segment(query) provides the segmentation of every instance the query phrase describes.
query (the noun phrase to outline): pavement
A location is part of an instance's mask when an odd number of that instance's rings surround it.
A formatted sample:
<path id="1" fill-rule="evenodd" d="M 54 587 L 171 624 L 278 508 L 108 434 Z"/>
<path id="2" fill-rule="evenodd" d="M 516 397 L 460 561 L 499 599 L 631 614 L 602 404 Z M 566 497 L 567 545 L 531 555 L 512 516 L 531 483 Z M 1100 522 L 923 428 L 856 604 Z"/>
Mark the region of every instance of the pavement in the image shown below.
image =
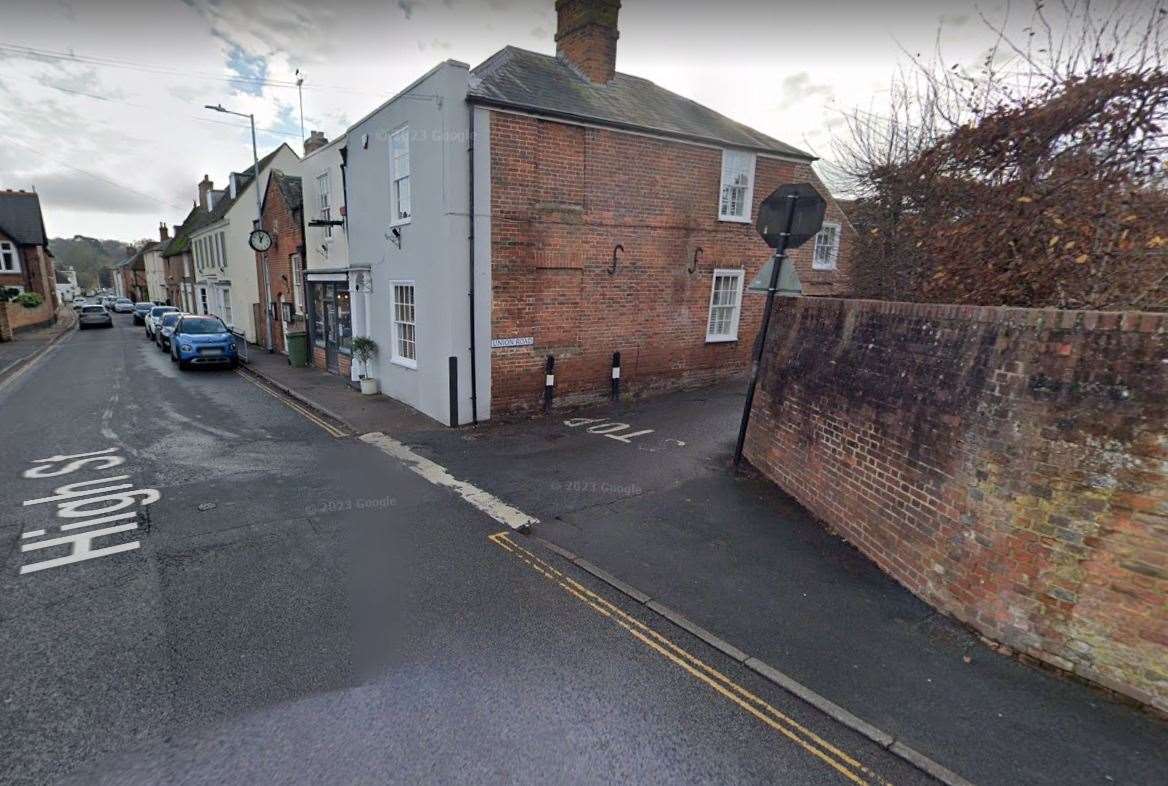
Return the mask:
<path id="1" fill-rule="evenodd" d="M 490 494 L 463 484 L 455 494 L 432 467 L 350 435 L 273 388 L 230 370 L 179 371 L 126 317 L 112 330 L 69 333 L 0 386 L 4 457 L 0 504 L 0 782 L 7 784 L 416 783 L 930 783 L 923 772 L 539 544 L 504 528 L 491 513 Z"/>
<path id="2" fill-rule="evenodd" d="M 0 379 L 15 371 L 26 361 L 54 341 L 63 333 L 75 328 L 76 316 L 71 306 L 63 305 L 58 311 L 58 320 L 55 324 L 16 333 L 12 341 L 0 342 Z"/>
<path id="3" fill-rule="evenodd" d="M 388 432 L 420 454 L 539 520 L 533 532 L 562 551 L 561 564 L 583 564 L 651 611 L 659 604 L 729 645 L 742 662 L 779 670 L 775 682 L 813 693 L 959 776 L 976 783 L 1078 784 L 1101 783 L 1168 783 L 1168 724 L 1100 690 L 995 652 L 970 631 L 911 595 L 846 542 L 831 533 L 778 488 L 752 471 L 736 475 L 729 467 L 743 400 L 742 386 L 735 384 L 626 404 L 612 404 L 515 423 L 490 423 L 476 429 L 406 428 Z M 341 418 L 348 416 L 342 402 L 332 402 Z"/>

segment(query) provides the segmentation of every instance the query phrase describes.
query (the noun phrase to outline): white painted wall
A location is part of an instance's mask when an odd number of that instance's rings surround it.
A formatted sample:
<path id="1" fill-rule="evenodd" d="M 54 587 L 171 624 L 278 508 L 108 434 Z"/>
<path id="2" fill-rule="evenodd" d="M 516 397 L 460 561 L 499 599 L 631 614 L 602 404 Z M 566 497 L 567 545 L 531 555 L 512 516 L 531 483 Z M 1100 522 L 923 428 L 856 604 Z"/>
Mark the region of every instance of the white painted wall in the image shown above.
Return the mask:
<path id="1" fill-rule="evenodd" d="M 161 255 L 162 246 L 161 244 L 155 248 L 145 252 L 143 256 L 148 299 L 153 302 L 165 302 L 167 295 L 165 280 L 164 260 Z"/>
<path id="2" fill-rule="evenodd" d="M 321 217 L 320 176 L 327 174 L 332 219 L 341 220 L 345 197 L 341 168 L 342 162 L 340 150 L 345 146 L 347 138 L 344 134 L 303 158 L 298 173 L 302 180 L 302 192 L 304 208 L 306 263 L 308 269 L 341 269 L 349 267 L 349 249 L 347 227 L 333 227 L 330 238 L 323 227 L 308 226 L 308 222 Z"/>
<path id="3" fill-rule="evenodd" d="M 231 319 L 236 330 L 244 332 L 249 342 L 255 342 L 258 335 L 253 313 L 253 304 L 261 302 L 255 255 L 248 242 L 254 221 L 258 218 L 255 193 L 256 183 L 251 181 L 240 193 L 238 198 L 222 220 L 201 229 L 191 235 L 192 248 L 199 239 L 224 231 L 226 254 L 225 263 L 219 271 L 195 269 L 196 287 L 204 286 L 210 289 L 208 301 L 212 311 L 223 318 L 223 281 L 231 281 L 229 290 Z M 262 195 L 272 168 L 295 172 L 299 165 L 299 157 L 288 145 L 282 145 L 277 154 L 269 165 L 261 170 L 259 186 Z"/>
<path id="4" fill-rule="evenodd" d="M 382 391 L 445 423 L 449 422 L 448 357 L 458 357 L 459 422 L 471 420 L 469 297 L 469 113 L 466 99 L 469 74 L 467 65 L 447 60 L 348 130 L 347 199 L 350 266 L 369 265 L 372 275 L 369 318 L 371 335 L 379 346 L 378 356 L 371 363 L 371 374 L 379 379 Z M 403 126 L 409 126 L 412 216 L 409 223 L 400 226 L 401 248 L 391 241 L 390 168 L 390 135 Z M 392 363 L 392 283 L 400 279 L 414 282 L 417 325 L 417 368 Z M 489 418 L 489 346 L 490 300 L 489 261 L 485 253 L 478 253 L 476 303 L 478 358 L 478 418 Z M 489 248 L 489 157 L 485 145 L 476 148 L 476 159 L 488 165 L 476 179 L 477 214 L 485 217 L 477 222 L 478 248 Z"/>

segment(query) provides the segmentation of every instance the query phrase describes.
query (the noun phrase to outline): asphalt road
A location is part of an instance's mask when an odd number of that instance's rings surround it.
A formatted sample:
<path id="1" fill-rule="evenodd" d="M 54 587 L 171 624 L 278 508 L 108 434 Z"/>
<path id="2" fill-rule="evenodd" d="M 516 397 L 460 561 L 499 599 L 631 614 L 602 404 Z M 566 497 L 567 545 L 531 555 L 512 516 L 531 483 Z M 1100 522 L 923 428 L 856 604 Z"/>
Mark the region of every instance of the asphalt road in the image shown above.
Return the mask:
<path id="1" fill-rule="evenodd" d="M 913 767 L 560 561 L 520 535 L 497 537 L 499 523 L 355 436 L 339 438 L 242 376 L 228 371 L 181 372 L 121 316 L 113 330 L 77 332 L 15 378 L 0 381 L 0 664 L 0 783 L 609 783 L 928 783 Z M 87 532 L 120 527 L 87 543 L 90 549 L 122 548 L 81 561 L 45 563 L 84 552 Z M 28 546 L 72 536 L 46 549 Z M 149 515 L 94 521 L 139 511 Z"/>

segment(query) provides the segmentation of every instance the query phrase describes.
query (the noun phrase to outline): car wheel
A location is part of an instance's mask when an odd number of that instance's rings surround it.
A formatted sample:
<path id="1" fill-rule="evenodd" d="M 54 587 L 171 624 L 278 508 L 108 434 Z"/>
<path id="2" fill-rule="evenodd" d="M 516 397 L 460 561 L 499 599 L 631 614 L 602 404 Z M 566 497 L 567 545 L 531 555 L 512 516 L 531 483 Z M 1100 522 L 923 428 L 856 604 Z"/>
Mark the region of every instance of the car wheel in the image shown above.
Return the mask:
<path id="1" fill-rule="evenodd" d="M 186 361 L 178 360 L 179 370 L 186 371 L 190 370 L 190 364 Z"/>
<path id="2" fill-rule="evenodd" d="M 239 362 L 238 358 L 234 358 L 230 361 L 229 368 L 234 370 L 238 368 Z"/>

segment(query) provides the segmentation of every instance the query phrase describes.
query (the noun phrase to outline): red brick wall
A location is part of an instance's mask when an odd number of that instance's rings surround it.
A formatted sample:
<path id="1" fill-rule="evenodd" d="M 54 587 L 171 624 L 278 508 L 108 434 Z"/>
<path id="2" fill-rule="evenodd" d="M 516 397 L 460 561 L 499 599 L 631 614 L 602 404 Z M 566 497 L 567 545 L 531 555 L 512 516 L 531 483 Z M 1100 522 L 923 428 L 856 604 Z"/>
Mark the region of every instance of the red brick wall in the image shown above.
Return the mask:
<path id="1" fill-rule="evenodd" d="M 491 112 L 492 338 L 534 336 L 534 347 L 492 350 L 492 414 L 499 415 L 541 406 L 545 355 L 554 354 L 557 362 L 557 403 L 574 403 L 608 395 L 612 352 L 622 352 L 624 389 L 634 394 L 701 384 L 736 375 L 747 369 L 762 307 L 762 296 L 745 292 L 737 343 L 706 344 L 705 339 L 713 269 L 744 268 L 747 285 L 772 253 L 748 224 L 717 221 L 722 155 L 718 149 L 605 130 L 580 127 L 506 113 Z M 758 157 L 752 218 L 760 202 L 782 182 L 818 182 L 809 165 Z M 806 291 L 817 295 L 847 292 L 845 249 L 849 235 L 845 229 L 840 272 L 811 271 L 809 244 L 793 254 Z M 615 245 L 624 247 L 615 275 L 609 275 Z M 688 271 L 698 247 L 703 250 L 694 273 Z M 828 218 L 840 220 L 838 209 L 832 203 Z"/>
<path id="2" fill-rule="evenodd" d="M 338 353 L 338 370 L 337 375 L 346 379 L 351 378 L 351 366 L 352 360 L 351 356 L 342 353 Z M 327 366 L 325 348 L 313 345 L 312 352 L 311 364 L 319 369 L 328 371 Z"/>
<path id="3" fill-rule="evenodd" d="M 786 304 L 775 313 L 746 447 L 749 461 L 916 594 L 934 605 L 1017 650 L 1168 710 L 1168 382 L 1168 316 L 891 303 L 804 298 Z"/>
<path id="4" fill-rule="evenodd" d="M 293 284 L 292 255 L 302 252 L 304 242 L 300 208 L 294 209 L 289 206 L 274 177 L 270 177 L 263 205 L 262 226 L 273 235 L 273 244 L 267 253 L 269 287 L 265 292 L 263 254 L 256 253 L 257 278 L 260 288 L 259 296 L 262 301 L 269 293 L 272 302 L 277 303 L 282 295 L 285 302 L 293 302 Z M 276 352 L 286 352 L 281 315 L 275 306 L 274 316 L 272 320 L 273 344 Z M 261 343 L 265 341 L 267 328 L 267 303 L 262 303 L 257 323 Z"/>

